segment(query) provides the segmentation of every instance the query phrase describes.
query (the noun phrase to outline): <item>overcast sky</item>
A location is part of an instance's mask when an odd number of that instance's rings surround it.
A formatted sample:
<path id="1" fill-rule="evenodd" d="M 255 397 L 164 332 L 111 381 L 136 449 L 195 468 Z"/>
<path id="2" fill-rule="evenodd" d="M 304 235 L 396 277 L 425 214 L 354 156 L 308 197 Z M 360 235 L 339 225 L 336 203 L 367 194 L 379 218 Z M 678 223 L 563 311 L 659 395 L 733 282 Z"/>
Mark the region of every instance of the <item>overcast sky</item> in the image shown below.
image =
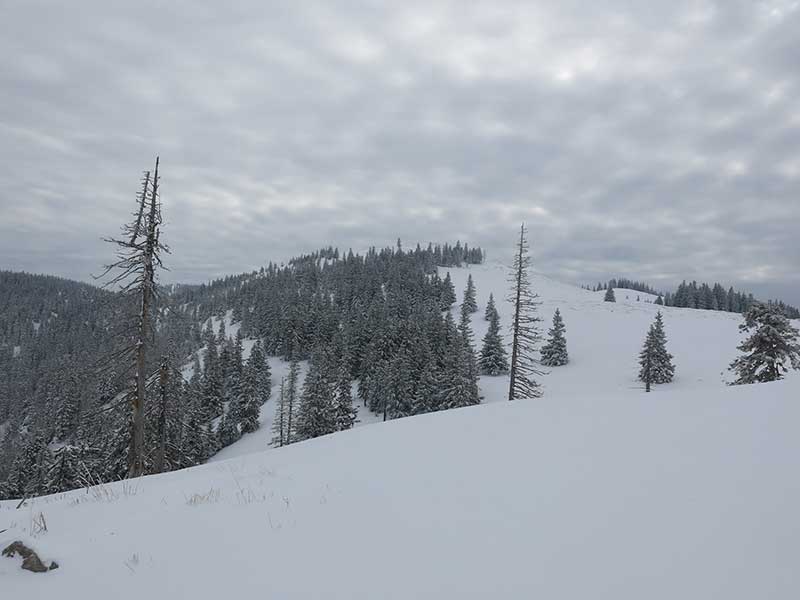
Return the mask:
<path id="1" fill-rule="evenodd" d="M 529 222 L 537 269 L 568 281 L 587 282 L 622 274 L 666 286 L 682 279 L 715 280 L 800 302 L 800 0 L 531 1 L 516 2 L 356 1 L 147 2 L 3 0 L 0 28 L 0 268 L 47 272 L 85 280 L 113 255 L 99 238 L 115 233 L 132 210 L 141 174 L 161 154 L 166 241 L 174 248 L 166 281 L 196 281 L 247 270 L 328 244 L 359 250 L 374 245 L 460 239 L 487 248 L 490 259 L 506 260 L 520 220 Z"/>

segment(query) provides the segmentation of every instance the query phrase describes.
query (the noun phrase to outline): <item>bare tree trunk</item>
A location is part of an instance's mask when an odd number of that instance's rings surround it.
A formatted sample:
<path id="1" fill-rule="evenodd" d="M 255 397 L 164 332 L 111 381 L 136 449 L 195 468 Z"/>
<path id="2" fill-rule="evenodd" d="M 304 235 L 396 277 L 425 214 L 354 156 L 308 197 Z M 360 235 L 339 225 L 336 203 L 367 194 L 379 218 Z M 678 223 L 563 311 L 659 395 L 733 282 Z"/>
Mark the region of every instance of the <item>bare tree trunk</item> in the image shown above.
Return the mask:
<path id="1" fill-rule="evenodd" d="M 516 281 L 515 298 L 515 308 L 513 326 L 512 352 L 510 370 L 510 383 L 509 387 L 508 400 L 511 401 L 515 399 L 515 389 L 519 350 L 519 325 L 522 284 L 523 260 L 524 224 L 521 226 L 518 261 L 518 268 L 515 277 Z"/>
<path id="2" fill-rule="evenodd" d="M 167 437 L 166 425 L 167 403 L 167 388 L 169 372 L 168 361 L 163 357 L 159 373 L 160 395 L 160 407 L 158 431 L 159 439 L 159 444 L 154 467 L 156 472 L 165 472 L 166 441 Z"/>
<path id="3" fill-rule="evenodd" d="M 135 244 L 141 228 L 141 223 L 144 212 L 150 180 L 150 171 L 146 171 L 145 175 L 142 194 L 137 219 L 132 231 L 130 243 Z"/>
<path id="4" fill-rule="evenodd" d="M 129 477 L 138 477 L 144 475 L 145 465 L 144 448 L 146 389 L 146 354 L 151 330 L 150 317 L 151 306 L 154 289 L 154 255 L 158 241 L 156 220 L 158 185 L 158 175 L 159 159 L 157 158 L 152 184 L 144 254 L 143 255 L 143 277 L 141 289 L 141 308 L 139 318 L 139 325 L 136 343 L 136 393 L 133 403 L 133 412 L 131 450 L 131 456 Z"/>
<path id="5" fill-rule="evenodd" d="M 105 287 L 119 287 L 119 291 L 126 297 L 135 298 L 138 305 L 138 322 L 131 340 L 128 336 L 128 329 L 123 333 L 126 345 L 114 354 L 115 359 L 133 362 L 135 388 L 131 394 L 131 420 L 128 465 L 128 477 L 137 477 L 143 475 L 145 470 L 145 429 L 147 374 L 147 354 L 154 330 L 151 320 L 157 292 L 155 285 L 156 268 L 162 267 L 161 251 L 169 253 L 169 248 L 159 241 L 161 219 L 160 204 L 158 195 L 159 181 L 158 171 L 159 161 L 157 156 L 153 178 L 150 171 L 145 173 L 141 195 L 138 201 L 134 221 L 123 226 L 123 238 L 109 237 L 104 240 L 117 246 L 117 260 L 105 266 L 105 271 L 95 279 L 103 278 L 113 272 L 117 273 L 105 283 Z"/>

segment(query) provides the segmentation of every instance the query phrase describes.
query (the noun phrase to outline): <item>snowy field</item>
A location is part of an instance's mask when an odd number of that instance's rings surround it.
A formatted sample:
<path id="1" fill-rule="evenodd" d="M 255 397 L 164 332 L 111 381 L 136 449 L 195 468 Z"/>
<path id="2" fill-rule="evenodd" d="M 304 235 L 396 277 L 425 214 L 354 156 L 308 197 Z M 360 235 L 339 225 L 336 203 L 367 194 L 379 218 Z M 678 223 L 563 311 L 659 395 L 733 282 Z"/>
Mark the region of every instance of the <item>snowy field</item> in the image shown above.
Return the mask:
<path id="1" fill-rule="evenodd" d="M 542 598 L 673 599 L 792 599 L 800 597 L 800 476 L 800 378 L 796 372 L 781 383 L 726 388 L 727 366 L 737 354 L 739 315 L 671 308 L 663 309 L 669 350 L 675 355 L 676 381 L 647 395 L 636 381 L 638 352 L 657 308 L 644 293 L 616 290 L 617 304 L 603 303 L 603 296 L 535 275 L 532 286 L 540 295 L 544 331 L 558 307 L 565 319 L 571 362 L 542 378 L 544 398 L 506 403 L 507 377 L 481 379 L 485 405 L 377 424 L 374 416 L 361 414 L 364 427 L 280 449 L 267 450 L 275 396 L 263 409 L 262 428 L 223 451 L 214 462 L 193 469 L 36 499 L 17 510 L 15 501 L 0 504 L 0 547 L 20 538 L 61 568 L 41 576 L 21 571 L 17 560 L 0 559 L 0 597 L 105 599 L 258 597 L 279 599 Z M 510 321 L 504 270 L 490 265 L 450 271 L 460 297 L 470 272 L 477 287 L 479 310 L 472 319 L 478 345 L 486 330 L 483 311 L 489 292 L 494 292 L 504 328 Z M 274 384 L 279 384 L 283 363 L 272 361 Z"/>

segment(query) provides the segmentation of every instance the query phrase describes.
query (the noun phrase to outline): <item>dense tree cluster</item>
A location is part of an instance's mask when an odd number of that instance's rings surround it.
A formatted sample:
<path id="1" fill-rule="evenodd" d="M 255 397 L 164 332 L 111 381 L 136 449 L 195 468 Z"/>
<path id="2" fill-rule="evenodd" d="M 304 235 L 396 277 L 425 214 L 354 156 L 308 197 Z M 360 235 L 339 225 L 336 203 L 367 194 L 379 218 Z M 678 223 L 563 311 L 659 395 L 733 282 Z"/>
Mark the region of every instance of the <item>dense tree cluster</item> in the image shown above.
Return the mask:
<path id="1" fill-rule="evenodd" d="M 694 281 L 687 284 L 684 280 L 674 293 L 667 293 L 664 297 L 664 305 L 669 306 L 710 310 L 716 310 L 746 314 L 752 306 L 758 302 L 751 293 L 740 292 L 731 287 L 726 291 L 724 287 L 718 283 L 711 285 L 705 283 L 699 284 Z M 764 303 L 774 307 L 788 318 L 793 319 L 800 318 L 800 310 L 781 301 L 775 300 Z"/>
<path id="2" fill-rule="evenodd" d="M 632 290 L 654 295 L 660 295 L 660 292 L 654 290 L 651 286 L 644 282 L 623 278 L 614 278 L 605 283 L 599 283 L 594 286 L 584 286 L 584 289 L 591 291 L 604 291 L 610 288 L 620 288 Z"/>
<path id="3" fill-rule="evenodd" d="M 654 295 L 659 298 L 654 302 L 660 305 L 687 308 L 724 311 L 745 314 L 757 301 L 752 294 L 738 291 L 731 287 L 726 290 L 719 282 L 711 285 L 694 281 L 690 283 L 683 281 L 674 292 L 662 293 L 655 290 L 646 283 L 623 278 L 611 279 L 608 283 L 600 283 L 594 286 L 584 286 L 584 290 L 599 291 L 620 288 L 630 289 Z M 769 300 L 765 304 L 774 306 L 783 314 L 790 319 L 800 319 L 800 310 L 779 300 Z"/>
<path id="4" fill-rule="evenodd" d="M 282 427 L 276 433 L 276 445 L 353 426 L 354 416 L 352 386 L 358 382 L 358 400 L 387 419 L 479 402 L 476 360 L 468 327 L 457 327 L 450 312 L 457 299 L 450 277 L 439 278 L 436 267 L 482 261 L 482 250 L 459 244 L 369 251 L 364 257 L 330 248 L 297 258 L 286 265 L 271 264 L 261 270 L 196 286 L 174 286 L 162 289 L 146 385 L 146 473 L 195 465 L 259 425 L 259 414 L 272 389 L 267 356 L 278 356 L 294 362 L 310 359 L 308 385 L 301 385 L 297 372 L 284 397 Z M 121 333 L 135 318 L 137 307 L 120 294 L 57 278 L 2 272 L 0 283 L 0 498 L 37 494 L 126 477 L 129 459 L 131 372 L 112 368 Z M 226 335 L 226 324 L 238 324 L 238 336 Z M 246 359 L 243 340 L 257 340 Z"/>

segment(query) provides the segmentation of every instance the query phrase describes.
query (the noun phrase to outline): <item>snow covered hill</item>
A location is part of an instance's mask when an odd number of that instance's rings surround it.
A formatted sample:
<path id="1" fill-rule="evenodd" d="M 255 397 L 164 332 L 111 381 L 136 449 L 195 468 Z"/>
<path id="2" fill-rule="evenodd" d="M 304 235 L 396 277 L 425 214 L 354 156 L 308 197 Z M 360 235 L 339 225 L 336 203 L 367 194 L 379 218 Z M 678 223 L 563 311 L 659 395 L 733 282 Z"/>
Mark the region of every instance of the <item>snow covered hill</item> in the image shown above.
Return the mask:
<path id="1" fill-rule="evenodd" d="M 666 389 L 675 390 L 719 389 L 729 377 L 727 367 L 737 354 L 736 348 L 741 338 L 738 328 L 742 316 L 735 314 L 656 306 L 654 296 L 633 290 L 617 289 L 617 303 L 603 302 L 604 292 L 593 292 L 558 282 L 539 274 L 533 274 L 532 287 L 540 296 L 541 329 L 544 335 L 549 329 L 555 309 L 559 308 L 566 323 L 570 365 L 549 370 L 549 374 L 541 379 L 547 398 L 566 398 L 578 395 L 613 394 L 640 395 L 644 385 L 637 381 L 639 352 L 648 329 L 659 309 L 664 315 L 669 350 L 674 354 L 677 369 L 675 382 L 667 387 L 656 386 L 653 393 L 660 393 Z M 507 343 L 512 306 L 505 301 L 508 286 L 506 268 L 495 264 L 439 270 L 442 277 L 449 272 L 460 300 L 467 283 L 467 276 L 472 275 L 477 290 L 478 312 L 473 315 L 472 324 L 478 349 L 488 327 L 483 315 L 490 292 L 494 295 Z M 270 401 L 262 410 L 260 429 L 221 451 L 211 460 L 223 460 L 269 448 L 275 403 Z M 481 378 L 480 385 L 484 403 L 503 401 L 507 398 L 508 376 Z M 277 397 L 281 377 L 287 373 L 287 363 L 273 357 L 270 361 L 273 374 L 273 398 Z M 381 420 L 359 405 L 359 425 L 370 425 Z M 229 314 L 225 329 L 229 336 L 235 336 L 238 326 L 230 322 Z M 245 358 L 249 354 L 252 340 L 244 343 Z M 458 322 L 457 304 L 452 310 Z"/>
<path id="2" fill-rule="evenodd" d="M 224 450 L 213 463 L 187 470 L 31 500 L 17 510 L 17 502 L 0 502 L 0 547 L 20 538 L 61 568 L 41 576 L 21 571 L 17 560 L 0 558 L 0 589 L 3 597 L 116 599 L 255 597 L 287 599 L 485 598 L 735 599 L 800 597 L 800 519 L 796 516 L 800 498 L 799 378 L 795 372 L 780 383 L 726 388 L 727 366 L 737 353 L 739 315 L 674 308 L 663 309 L 669 349 L 675 356 L 676 381 L 646 394 L 636 380 L 636 357 L 657 309 L 643 293 L 618 291 L 616 304 L 602 302 L 602 296 L 535 275 L 532 286 L 540 295 L 544 331 L 558 307 L 566 324 L 571 363 L 543 377 L 543 399 L 505 403 L 507 377 L 481 378 L 485 405 L 376 424 L 266 452 L 274 400 L 265 405 L 261 429 Z M 493 265 L 449 270 L 460 296 L 471 273 L 477 286 L 479 309 L 472 320 L 478 344 L 486 329 L 482 308 L 493 291 L 505 327 L 510 321 L 504 270 Z M 275 384 L 283 364 L 273 360 Z"/>

